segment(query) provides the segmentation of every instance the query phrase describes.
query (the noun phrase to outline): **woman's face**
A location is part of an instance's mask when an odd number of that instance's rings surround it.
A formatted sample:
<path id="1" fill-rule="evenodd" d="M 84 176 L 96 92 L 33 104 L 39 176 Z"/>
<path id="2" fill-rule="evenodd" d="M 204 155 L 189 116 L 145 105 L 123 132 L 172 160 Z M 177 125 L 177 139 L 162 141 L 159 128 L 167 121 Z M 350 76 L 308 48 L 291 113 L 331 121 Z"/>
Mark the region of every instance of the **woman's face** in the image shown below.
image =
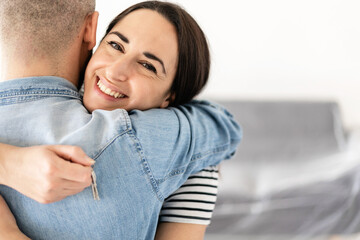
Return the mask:
<path id="1" fill-rule="evenodd" d="M 101 43 L 88 64 L 85 74 L 84 105 L 91 112 L 96 109 L 100 109 L 111 110 L 121 108 L 128 110 L 137 109 L 142 110 L 159 107 L 163 108 L 168 106 L 170 95 L 170 88 L 173 82 L 177 67 L 178 51 L 177 36 L 175 28 L 170 22 L 158 13 L 154 11 L 141 9 L 133 12 L 124 17 L 120 22 L 118 22 Z"/>

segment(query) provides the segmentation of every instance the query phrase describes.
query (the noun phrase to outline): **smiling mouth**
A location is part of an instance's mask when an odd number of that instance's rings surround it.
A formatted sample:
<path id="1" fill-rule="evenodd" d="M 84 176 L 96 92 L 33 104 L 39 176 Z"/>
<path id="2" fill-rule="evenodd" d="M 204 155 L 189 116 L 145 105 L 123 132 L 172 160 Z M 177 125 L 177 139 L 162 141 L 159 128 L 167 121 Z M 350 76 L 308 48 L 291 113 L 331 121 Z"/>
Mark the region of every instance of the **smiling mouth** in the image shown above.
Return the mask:
<path id="1" fill-rule="evenodd" d="M 105 86 L 101 81 L 100 79 L 97 84 L 97 85 L 102 92 L 107 95 L 113 97 L 117 99 L 122 98 L 128 97 L 127 96 L 121 93 L 115 91 Z"/>

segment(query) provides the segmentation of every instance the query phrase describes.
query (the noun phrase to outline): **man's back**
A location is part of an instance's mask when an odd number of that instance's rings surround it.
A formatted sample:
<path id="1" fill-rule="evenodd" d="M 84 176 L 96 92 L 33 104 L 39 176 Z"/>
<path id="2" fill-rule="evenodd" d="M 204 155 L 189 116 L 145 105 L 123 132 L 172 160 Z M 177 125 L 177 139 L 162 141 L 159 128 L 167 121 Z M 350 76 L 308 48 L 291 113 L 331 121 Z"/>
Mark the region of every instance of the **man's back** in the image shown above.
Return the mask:
<path id="1" fill-rule="evenodd" d="M 159 211 L 163 200 L 183 183 L 189 175 L 209 165 L 214 165 L 223 159 L 230 157 L 240 139 L 238 125 L 225 113 L 205 104 L 199 104 L 198 108 L 189 106 L 178 109 L 164 110 L 157 109 L 144 112 L 134 111 L 129 114 L 122 109 L 112 112 L 97 110 L 91 116 L 82 105 L 80 97 L 73 85 L 64 79 L 52 77 L 18 79 L 0 83 L 0 128 L 0 141 L 20 146 L 43 144 L 70 144 L 82 147 L 88 155 L 96 160 L 95 169 L 100 201 L 94 201 L 90 187 L 78 194 L 52 204 L 44 205 L 32 200 L 5 186 L 0 186 L 0 192 L 7 201 L 16 217 L 21 230 L 31 238 L 40 239 L 150 239 L 154 236 Z"/>

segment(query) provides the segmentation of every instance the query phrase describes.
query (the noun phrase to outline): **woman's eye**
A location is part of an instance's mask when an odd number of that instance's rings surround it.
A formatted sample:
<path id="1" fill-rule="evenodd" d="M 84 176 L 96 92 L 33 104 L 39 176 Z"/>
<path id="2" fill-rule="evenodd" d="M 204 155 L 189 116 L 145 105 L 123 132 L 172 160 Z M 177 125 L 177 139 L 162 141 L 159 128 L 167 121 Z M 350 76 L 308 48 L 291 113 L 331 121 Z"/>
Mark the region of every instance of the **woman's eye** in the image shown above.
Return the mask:
<path id="1" fill-rule="evenodd" d="M 156 75 L 157 71 L 156 69 L 153 65 L 146 63 L 141 63 L 141 65 L 145 67 L 147 69 L 155 73 Z"/>
<path id="2" fill-rule="evenodd" d="M 123 53 L 124 51 L 123 47 L 119 44 L 113 41 L 108 41 L 107 43 L 113 48 L 116 50 L 117 50 Z"/>

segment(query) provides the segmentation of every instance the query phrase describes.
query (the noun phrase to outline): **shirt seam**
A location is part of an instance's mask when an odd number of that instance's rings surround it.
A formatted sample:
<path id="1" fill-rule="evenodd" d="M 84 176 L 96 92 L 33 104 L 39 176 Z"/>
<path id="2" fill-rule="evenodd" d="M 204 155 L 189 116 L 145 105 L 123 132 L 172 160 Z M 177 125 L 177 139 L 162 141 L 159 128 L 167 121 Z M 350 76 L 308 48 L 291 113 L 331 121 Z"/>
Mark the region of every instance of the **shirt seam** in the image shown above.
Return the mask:
<path id="1" fill-rule="evenodd" d="M 15 96 L 22 96 L 43 94 L 50 95 L 59 95 L 63 94 L 66 96 L 73 96 L 80 97 L 80 95 L 77 91 L 66 89 L 58 88 L 54 89 L 42 88 L 33 88 L 23 89 L 15 88 L 13 89 L 7 89 L 4 91 L 0 91 L 0 98 L 10 97 Z"/>
<path id="2" fill-rule="evenodd" d="M 157 183 L 158 182 L 154 176 L 151 170 L 150 164 L 149 164 L 147 159 L 144 153 L 143 148 L 141 144 L 139 139 L 137 138 L 133 129 L 129 129 L 127 132 L 132 140 L 136 148 L 136 152 L 138 153 L 139 157 L 141 160 L 142 167 L 149 181 L 153 191 L 160 202 L 163 202 L 165 198 L 163 196 Z"/>
<path id="3" fill-rule="evenodd" d="M 119 129 L 120 133 L 115 135 L 112 139 L 107 142 L 107 144 L 106 144 L 99 150 L 97 154 L 95 154 L 94 159 L 95 160 L 105 151 L 107 147 L 113 143 L 116 139 L 129 132 L 130 130 L 131 132 L 131 128 L 129 116 L 122 111 L 121 112 L 122 116 L 123 114 L 123 119 L 125 119 L 125 123 L 126 127 L 125 130 L 123 130 Z"/>
<path id="4" fill-rule="evenodd" d="M 3 105 L 10 105 L 23 103 L 35 101 L 39 99 L 54 97 L 65 97 L 74 99 L 78 100 L 82 100 L 81 96 L 75 91 L 69 90 L 63 90 L 57 89 L 51 90 L 47 90 L 43 89 L 45 90 L 11 90 L 6 93 L 0 93 L 0 103 Z"/>
<path id="5" fill-rule="evenodd" d="M 194 163 L 199 160 L 206 158 L 212 155 L 218 154 L 224 152 L 229 148 L 230 144 L 224 144 L 226 145 L 219 146 L 204 152 L 197 153 L 193 155 L 188 166 L 184 166 L 173 170 L 162 179 L 157 182 L 159 184 L 160 184 L 175 176 L 180 175 L 185 173 L 189 165 Z M 227 159 L 231 157 L 232 156 L 225 156 L 225 159 Z"/>

